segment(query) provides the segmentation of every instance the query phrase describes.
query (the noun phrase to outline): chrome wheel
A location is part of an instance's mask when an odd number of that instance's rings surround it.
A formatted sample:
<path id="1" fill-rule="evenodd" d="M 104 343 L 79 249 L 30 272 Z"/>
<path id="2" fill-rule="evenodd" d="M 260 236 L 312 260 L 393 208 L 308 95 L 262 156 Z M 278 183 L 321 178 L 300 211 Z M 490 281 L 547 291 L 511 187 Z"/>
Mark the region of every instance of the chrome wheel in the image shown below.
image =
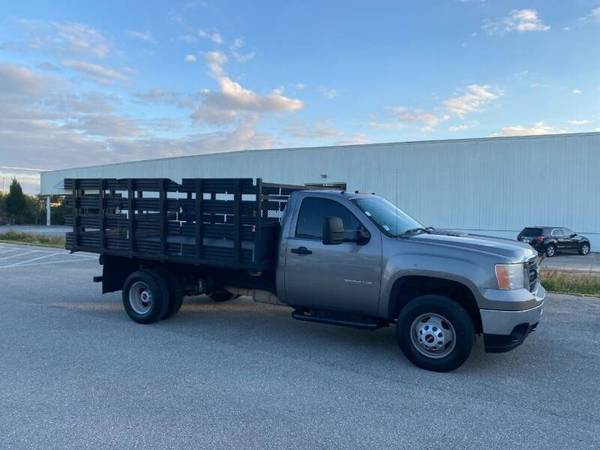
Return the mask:
<path id="1" fill-rule="evenodd" d="M 554 245 L 549 245 L 546 250 L 546 254 L 548 257 L 552 257 L 555 255 L 556 251 L 556 249 Z"/>
<path id="2" fill-rule="evenodd" d="M 444 317 L 435 313 L 427 313 L 419 316 L 412 322 L 410 332 L 411 342 L 418 352 L 427 357 L 437 359 L 446 357 L 453 351 L 456 345 L 456 334 L 453 325 Z"/>
<path id="3" fill-rule="evenodd" d="M 129 291 L 129 303 L 134 312 L 140 315 L 144 315 L 148 313 L 152 308 L 153 298 L 152 293 L 149 287 L 145 282 L 141 281 L 136 281 L 131 287 Z"/>
<path id="4" fill-rule="evenodd" d="M 587 255 L 589 252 L 589 245 L 585 244 L 584 243 L 581 247 L 581 254 L 583 255 Z"/>

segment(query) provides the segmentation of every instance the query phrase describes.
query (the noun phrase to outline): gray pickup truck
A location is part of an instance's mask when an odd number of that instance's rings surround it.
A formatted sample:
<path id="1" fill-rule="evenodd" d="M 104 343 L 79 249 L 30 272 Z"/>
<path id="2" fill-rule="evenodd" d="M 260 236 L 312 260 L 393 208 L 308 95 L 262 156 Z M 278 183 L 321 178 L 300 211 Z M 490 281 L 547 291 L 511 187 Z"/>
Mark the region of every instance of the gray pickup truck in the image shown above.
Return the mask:
<path id="1" fill-rule="evenodd" d="M 250 295 L 257 301 L 291 306 L 294 319 L 371 329 L 394 325 L 400 347 L 408 359 L 421 368 L 442 372 L 456 369 L 464 363 L 471 352 L 476 335 L 483 335 L 486 352 L 504 352 L 518 347 L 541 319 L 545 291 L 538 279 L 538 255 L 530 246 L 516 241 L 454 232 L 426 227 L 381 197 L 371 194 L 326 190 L 289 189 L 280 218 L 267 217 L 265 203 L 284 196 L 267 193 L 266 184 L 253 186 L 257 209 L 244 211 L 242 191 L 237 190 L 239 205 L 234 207 L 233 222 L 215 220 L 227 201 L 201 194 L 196 182 L 196 197 L 190 194 L 185 201 L 170 204 L 166 201 L 156 216 L 164 218 L 153 242 L 151 232 L 134 229 L 152 218 L 150 201 L 143 203 L 130 181 L 120 203 L 101 202 L 101 247 L 91 248 L 95 226 L 91 218 L 99 210 L 84 211 L 86 196 L 80 188 L 73 188 L 73 200 L 74 230 L 67 238 L 67 249 L 100 252 L 104 275 L 95 280 L 103 282 L 103 292 L 122 290 L 125 309 L 135 322 L 148 323 L 171 316 L 178 311 L 184 295 L 208 294 L 216 301 L 225 301 L 240 295 Z M 216 250 L 210 261 L 209 249 L 221 248 L 223 252 L 237 248 L 250 264 L 267 261 L 262 267 L 243 267 L 244 258 L 218 260 Z M 208 238 L 208 230 L 218 230 L 233 230 L 235 235 Z M 153 254 L 150 244 L 160 240 L 163 250 Z M 194 255 L 203 260 L 186 259 L 187 244 Z M 105 194 L 118 197 L 117 189 L 106 189 Z M 186 209 L 195 211 L 200 221 L 186 214 Z M 187 238 L 185 232 L 188 221 L 193 228 Z M 124 215 L 122 224 L 111 216 Z M 167 207 L 177 212 L 173 217 L 162 217 L 171 213 Z M 119 235 L 127 244 L 116 244 Z M 245 224 L 251 226 L 236 233 Z M 119 227 L 129 227 L 124 233 Z"/>

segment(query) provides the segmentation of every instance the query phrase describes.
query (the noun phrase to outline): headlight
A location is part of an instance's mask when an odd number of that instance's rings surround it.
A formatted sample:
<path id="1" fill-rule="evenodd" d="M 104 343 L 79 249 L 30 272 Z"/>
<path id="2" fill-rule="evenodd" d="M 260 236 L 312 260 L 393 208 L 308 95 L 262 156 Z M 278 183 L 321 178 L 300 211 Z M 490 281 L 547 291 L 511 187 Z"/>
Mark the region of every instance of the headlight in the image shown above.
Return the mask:
<path id="1" fill-rule="evenodd" d="M 517 264 L 497 264 L 495 267 L 496 276 L 499 288 L 505 290 L 511 290 L 525 288 L 525 279 L 524 266 L 521 262 Z"/>

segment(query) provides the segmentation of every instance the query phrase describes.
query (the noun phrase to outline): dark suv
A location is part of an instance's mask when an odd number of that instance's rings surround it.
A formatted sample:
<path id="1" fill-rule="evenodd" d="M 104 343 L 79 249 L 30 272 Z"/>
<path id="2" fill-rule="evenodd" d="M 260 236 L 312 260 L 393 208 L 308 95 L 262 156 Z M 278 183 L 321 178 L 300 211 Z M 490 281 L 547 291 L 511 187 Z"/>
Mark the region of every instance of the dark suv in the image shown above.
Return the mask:
<path id="1" fill-rule="evenodd" d="M 578 234 L 567 228 L 561 227 L 543 227 L 528 227 L 523 229 L 518 235 L 517 240 L 528 243 L 540 253 L 544 253 L 549 257 L 555 256 L 558 252 L 569 251 L 577 252 L 582 255 L 587 255 L 590 251 L 590 243 L 588 238 Z"/>

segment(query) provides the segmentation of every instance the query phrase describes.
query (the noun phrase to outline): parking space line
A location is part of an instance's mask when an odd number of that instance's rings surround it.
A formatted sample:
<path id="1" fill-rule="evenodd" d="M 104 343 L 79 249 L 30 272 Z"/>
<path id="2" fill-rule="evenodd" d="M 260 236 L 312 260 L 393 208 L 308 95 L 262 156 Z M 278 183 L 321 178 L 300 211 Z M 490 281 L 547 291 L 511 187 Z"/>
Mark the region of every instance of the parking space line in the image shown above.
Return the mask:
<path id="1" fill-rule="evenodd" d="M 20 248 L 15 248 L 13 249 L 8 249 L 7 251 L 0 253 L 0 256 L 17 252 L 24 250 Z"/>
<path id="2" fill-rule="evenodd" d="M 38 253 L 38 252 L 34 250 L 32 251 L 28 251 L 28 252 L 12 254 L 12 255 L 4 257 L 5 256 L 0 256 L 0 260 L 5 260 L 18 257 L 25 256 L 34 253 Z"/>
<path id="3" fill-rule="evenodd" d="M 48 265 L 48 266 L 57 264 L 72 263 L 81 264 L 81 261 L 77 260 L 60 260 L 58 261 L 54 261 L 35 263 L 28 263 L 24 262 L 23 264 L 16 264 L 4 266 L 0 266 L 0 270 L 2 270 L 14 268 L 18 269 L 19 268 L 35 266 L 43 266 Z M 91 261 L 92 260 L 88 258 Z"/>
<path id="4" fill-rule="evenodd" d="M 29 263 L 43 259 L 49 258 L 53 256 L 63 255 L 61 254 L 63 253 L 52 253 L 47 255 L 39 256 L 39 257 L 24 261 L 22 261 L 7 265 L 3 266 L 3 268 L 7 268 L 20 266 Z"/>

